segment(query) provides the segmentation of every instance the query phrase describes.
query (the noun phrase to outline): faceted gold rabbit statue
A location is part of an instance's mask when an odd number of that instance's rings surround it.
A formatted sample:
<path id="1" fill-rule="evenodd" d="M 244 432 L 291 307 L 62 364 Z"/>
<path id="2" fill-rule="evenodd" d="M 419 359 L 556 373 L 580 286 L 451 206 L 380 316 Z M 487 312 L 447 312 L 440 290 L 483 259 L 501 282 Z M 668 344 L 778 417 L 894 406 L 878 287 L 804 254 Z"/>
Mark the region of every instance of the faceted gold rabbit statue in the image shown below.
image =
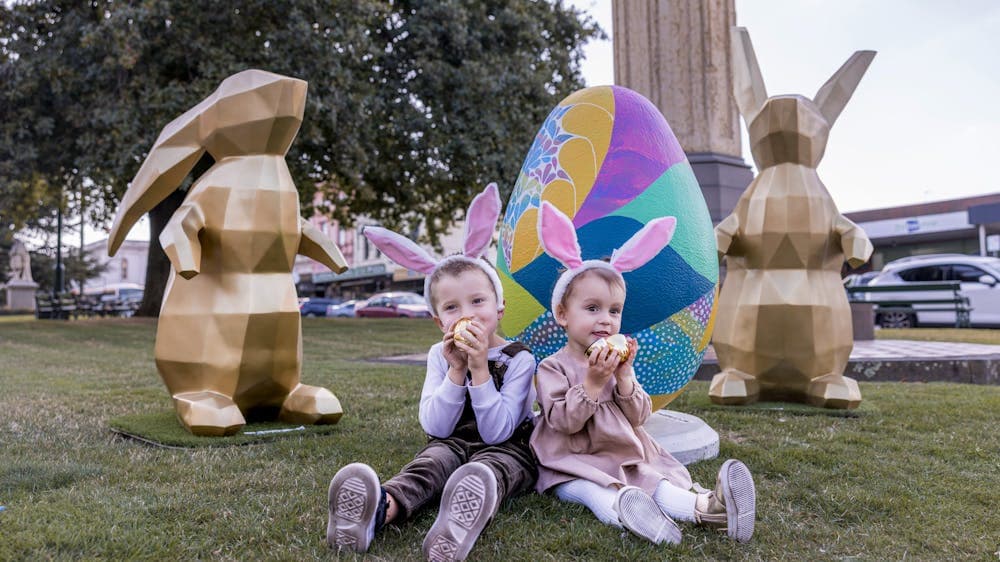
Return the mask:
<path id="1" fill-rule="evenodd" d="M 195 435 L 229 435 L 237 432 L 248 420 L 278 419 L 305 424 L 337 422 L 343 413 L 338 399 L 327 389 L 300 384 L 302 344 L 300 315 L 291 271 L 297 254 L 308 256 L 341 273 L 348 266 L 335 244 L 299 215 L 298 195 L 284 158 L 302 122 L 307 82 L 257 70 L 247 70 L 225 79 L 213 94 L 164 128 L 123 198 L 109 237 L 109 255 L 115 254 L 134 222 L 177 188 L 206 150 L 216 163 L 193 184 L 184 201 L 161 233 L 160 240 L 172 266 L 160 313 L 155 348 L 156 366 L 174 401 L 182 425 Z"/>
<path id="2" fill-rule="evenodd" d="M 759 399 L 797 401 L 833 408 L 855 408 L 862 398 L 855 380 L 842 376 L 853 346 L 851 314 L 839 273 L 845 259 L 854 268 L 866 262 L 874 249 L 863 230 L 841 215 L 817 173 L 831 127 L 849 99 L 874 56 L 874 51 L 857 51 L 819 91 L 813 100 L 797 95 L 781 95 L 768 98 L 748 33 L 744 28 L 732 28 L 735 99 L 748 127 L 752 154 L 760 172 L 741 197 L 732 213 L 715 228 L 720 261 L 726 255 L 727 275 L 720 294 L 713 341 L 722 371 L 711 380 L 710 399 L 719 404 L 745 404 Z"/>

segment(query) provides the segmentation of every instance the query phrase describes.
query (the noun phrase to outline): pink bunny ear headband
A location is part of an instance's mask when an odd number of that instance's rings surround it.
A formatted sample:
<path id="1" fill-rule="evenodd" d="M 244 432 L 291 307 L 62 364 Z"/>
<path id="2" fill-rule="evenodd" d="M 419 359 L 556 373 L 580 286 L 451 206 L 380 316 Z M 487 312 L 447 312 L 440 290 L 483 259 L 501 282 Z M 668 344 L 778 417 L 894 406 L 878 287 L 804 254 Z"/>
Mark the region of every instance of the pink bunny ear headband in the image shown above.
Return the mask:
<path id="1" fill-rule="evenodd" d="M 411 240 L 399 234 L 381 227 L 364 227 L 363 234 L 388 257 L 400 265 L 425 274 L 424 297 L 431 304 L 430 282 L 434 272 L 445 264 L 456 261 L 462 261 L 473 264 L 485 272 L 492 283 L 496 294 L 499 311 L 504 309 L 503 289 L 497 273 L 482 257 L 489 246 L 500 214 L 501 202 L 496 183 L 490 183 L 471 203 L 466 215 L 463 249 L 462 253 L 437 260 Z M 437 316 L 437 312 L 432 310 L 433 315 Z"/>
<path id="2" fill-rule="evenodd" d="M 582 260 L 580 247 L 575 227 L 570 219 L 549 202 L 543 201 L 540 209 L 538 225 L 538 234 L 543 250 L 567 268 L 558 279 L 553 290 L 551 305 L 553 315 L 569 285 L 576 276 L 590 269 L 601 268 L 614 272 L 625 285 L 622 273 L 638 269 L 656 256 L 662 249 L 668 245 L 674 233 L 676 225 L 676 217 L 664 217 L 650 221 L 619 248 L 613 252 L 609 262 L 598 260 Z"/>

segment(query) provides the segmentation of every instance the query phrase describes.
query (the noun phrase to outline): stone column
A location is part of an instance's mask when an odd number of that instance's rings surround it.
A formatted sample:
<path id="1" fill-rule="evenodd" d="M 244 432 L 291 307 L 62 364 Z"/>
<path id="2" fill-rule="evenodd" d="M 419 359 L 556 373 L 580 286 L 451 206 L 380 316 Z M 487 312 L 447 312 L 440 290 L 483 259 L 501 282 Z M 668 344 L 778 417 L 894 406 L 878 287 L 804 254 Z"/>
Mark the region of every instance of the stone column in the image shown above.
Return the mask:
<path id="1" fill-rule="evenodd" d="M 732 75 L 729 39 L 730 29 L 736 22 L 734 0 L 621 0 L 613 2 L 613 24 L 615 83 L 634 90 L 649 98 L 663 113 L 686 153 L 706 200 L 713 222 L 718 223 L 730 213 L 743 191 L 754 177 L 742 157 L 738 109 L 732 96 Z"/>

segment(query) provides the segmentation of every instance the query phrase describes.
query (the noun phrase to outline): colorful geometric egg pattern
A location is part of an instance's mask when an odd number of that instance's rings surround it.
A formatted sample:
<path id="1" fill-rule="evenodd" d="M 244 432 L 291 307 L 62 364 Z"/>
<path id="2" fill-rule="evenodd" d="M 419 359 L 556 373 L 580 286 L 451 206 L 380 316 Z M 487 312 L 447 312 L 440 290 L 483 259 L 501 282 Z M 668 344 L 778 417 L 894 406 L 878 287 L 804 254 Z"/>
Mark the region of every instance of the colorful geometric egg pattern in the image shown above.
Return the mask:
<path id="1" fill-rule="evenodd" d="M 640 94 L 616 85 L 586 88 L 567 97 L 549 114 L 531 146 L 506 209 L 501 232 L 497 264 L 507 303 L 501 326 L 506 336 L 527 343 L 539 361 L 563 347 L 567 339 L 550 312 L 551 292 L 563 266 L 542 251 L 537 234 L 538 209 L 542 200 L 549 201 L 572 219 L 578 233 L 583 259 L 605 259 L 651 219 L 675 215 L 678 225 L 670 244 L 640 269 L 624 274 L 627 290 L 621 331 L 636 338 L 641 346 L 635 364 L 638 380 L 653 398 L 654 410 L 665 406 L 688 384 L 700 365 L 712 332 L 718 281 L 718 268 L 713 227 L 703 196 L 684 153 L 660 111 Z"/>

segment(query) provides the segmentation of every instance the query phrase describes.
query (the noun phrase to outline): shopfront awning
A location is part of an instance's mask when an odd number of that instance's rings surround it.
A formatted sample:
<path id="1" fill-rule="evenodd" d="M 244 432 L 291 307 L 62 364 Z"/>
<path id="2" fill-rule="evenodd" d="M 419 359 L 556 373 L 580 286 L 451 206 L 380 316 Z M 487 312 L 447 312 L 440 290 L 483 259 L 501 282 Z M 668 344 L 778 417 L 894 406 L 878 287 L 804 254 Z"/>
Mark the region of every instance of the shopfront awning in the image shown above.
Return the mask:
<path id="1" fill-rule="evenodd" d="M 373 277 L 379 277 L 389 275 L 386 264 L 375 264 L 360 266 L 351 268 L 345 272 L 340 274 L 329 272 L 314 273 L 312 277 L 313 284 L 324 284 L 343 281 Z"/>

